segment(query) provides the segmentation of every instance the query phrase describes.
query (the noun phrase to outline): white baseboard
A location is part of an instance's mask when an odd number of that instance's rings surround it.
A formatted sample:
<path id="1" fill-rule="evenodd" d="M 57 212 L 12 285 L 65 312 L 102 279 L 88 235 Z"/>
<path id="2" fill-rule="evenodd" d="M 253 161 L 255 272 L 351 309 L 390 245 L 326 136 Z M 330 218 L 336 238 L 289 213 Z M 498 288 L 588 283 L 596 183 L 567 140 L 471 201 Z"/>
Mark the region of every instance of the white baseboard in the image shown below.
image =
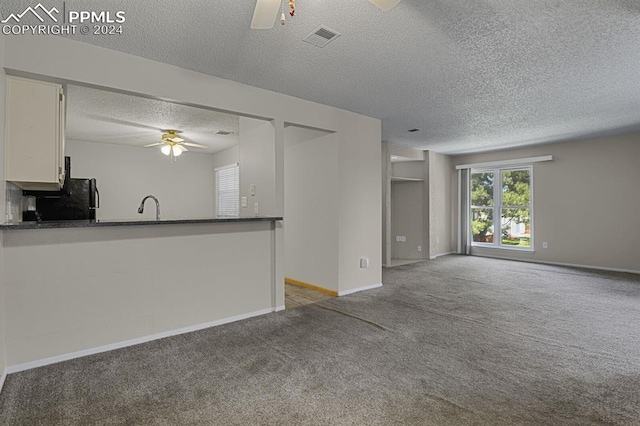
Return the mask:
<path id="1" fill-rule="evenodd" d="M 606 271 L 628 273 L 636 274 L 640 274 L 640 270 L 636 270 L 616 268 L 604 267 L 599 266 L 587 265 L 568 263 L 547 261 L 532 259 L 524 259 L 503 257 L 481 254 L 472 254 L 474 256 L 514 261 L 529 263 L 545 264 L 557 266 L 562 266 L 580 268 Z"/>
<path id="2" fill-rule="evenodd" d="M 3 386 L 5 382 L 8 372 L 6 368 L 3 373 L 0 377 L 0 393 L 2 392 Z"/>
<path id="3" fill-rule="evenodd" d="M 339 291 L 338 294 L 339 297 L 359 292 L 373 289 L 378 288 L 383 286 L 383 284 L 382 283 L 379 283 L 371 285 L 343 291 Z"/>
<path id="4" fill-rule="evenodd" d="M 274 312 L 276 309 L 270 308 L 218 320 L 202 324 L 195 325 L 142 337 L 88 349 L 47 358 L 7 367 L 5 371 L 5 375 L 66 361 L 82 357 L 110 351 L 173 336 L 201 330 L 266 314 Z"/>
<path id="5" fill-rule="evenodd" d="M 286 305 L 283 305 L 275 308 L 275 312 L 285 311 L 284 310 L 286 309 L 285 306 Z"/>
<path id="6" fill-rule="evenodd" d="M 430 260 L 434 260 L 440 257 L 447 256 L 447 255 L 456 254 L 456 251 L 452 251 L 450 252 L 438 254 L 434 256 L 430 256 Z"/>

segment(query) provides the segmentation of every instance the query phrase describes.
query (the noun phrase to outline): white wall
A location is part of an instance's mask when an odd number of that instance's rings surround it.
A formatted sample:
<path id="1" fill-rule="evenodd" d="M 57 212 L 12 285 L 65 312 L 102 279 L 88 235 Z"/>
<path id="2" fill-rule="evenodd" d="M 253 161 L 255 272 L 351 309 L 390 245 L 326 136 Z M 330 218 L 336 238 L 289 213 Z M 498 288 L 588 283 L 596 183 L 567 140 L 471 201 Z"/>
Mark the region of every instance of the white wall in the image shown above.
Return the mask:
<path id="1" fill-rule="evenodd" d="M 244 117 L 240 117 L 239 128 L 240 186 L 240 197 L 247 197 L 248 201 L 247 208 L 240 206 L 240 217 L 256 216 L 254 208 L 256 202 L 259 206 L 259 215 L 269 215 L 273 216 L 277 214 L 276 199 L 275 137 L 275 130 L 272 122 Z M 250 194 L 250 185 L 255 185 L 256 191 L 254 196 Z"/>
<path id="2" fill-rule="evenodd" d="M 102 228 L 61 229 L 4 232 L 4 275 L 7 301 L 7 362 L 12 366 L 213 321 L 250 313 L 269 311 L 272 307 L 272 232 L 270 222 L 254 223 L 198 225 L 166 225 Z"/>
<path id="3" fill-rule="evenodd" d="M 393 177 L 399 177 L 419 179 L 425 179 L 425 172 L 426 168 L 425 161 L 403 161 L 401 162 L 395 162 L 391 164 L 391 173 Z"/>
<path id="4" fill-rule="evenodd" d="M 104 220 L 140 219 L 155 220 L 155 203 L 151 200 L 147 200 L 143 215 L 138 214 L 137 209 L 144 196 L 151 194 L 159 199 L 162 219 L 210 218 L 214 216 L 214 201 L 215 195 L 213 155 L 189 152 L 179 156 L 174 164 L 157 148 L 147 148 L 69 140 L 66 145 L 66 155 L 71 157 L 71 174 L 73 178 L 96 178 L 99 191 L 101 204 L 97 212 L 97 219 Z"/>
<path id="5" fill-rule="evenodd" d="M 336 115 L 340 135 L 338 140 L 339 194 L 339 255 L 340 293 L 351 290 L 381 283 L 382 253 L 382 216 L 380 207 L 382 202 L 381 175 L 381 125 L 380 121 L 353 113 L 345 112 Z M 368 269 L 360 269 L 360 260 L 363 256 L 371 261 Z"/>
<path id="6" fill-rule="evenodd" d="M 220 151 L 212 155 L 212 162 L 214 169 L 220 167 L 227 166 L 235 163 L 239 163 L 240 154 L 239 151 L 239 144 L 223 151 Z"/>
<path id="7" fill-rule="evenodd" d="M 583 141 L 552 144 L 528 148 L 453 157 L 453 165 L 522 158 L 546 155 L 553 155 L 554 161 L 535 163 L 533 173 L 534 223 L 534 253 L 525 253 L 506 250 L 473 248 L 472 253 L 477 254 L 535 261 L 564 263 L 636 271 L 640 272 L 640 252 L 637 245 L 640 240 L 640 134 L 603 138 Z M 542 242 L 548 242 L 548 249 L 542 249 Z"/>
<path id="8" fill-rule="evenodd" d="M 5 194 L 6 188 L 6 184 L 4 178 L 4 148 L 5 128 L 4 124 L 5 120 L 5 83 L 4 60 L 4 44 L 5 36 L 0 33 L 0 177 L 0 194 Z M 0 236 L 0 377 L 2 377 L 6 366 L 5 347 L 5 303 L 4 288 L 5 284 L 3 274 L 1 273 L 4 269 L 3 261 L 2 236 Z M 0 218 L 4 223 L 5 217 L 5 204 L 0 201 Z"/>
<path id="9" fill-rule="evenodd" d="M 221 167 L 227 166 L 235 163 L 239 163 L 239 144 L 232 147 L 222 151 L 220 151 L 212 155 L 212 163 L 214 171 L 214 179 L 213 183 L 214 193 L 214 204 L 213 213 L 217 212 L 217 200 L 215 190 L 217 187 L 215 169 Z"/>
<path id="10" fill-rule="evenodd" d="M 337 137 L 333 134 L 290 126 L 285 129 L 285 226 L 284 230 L 285 264 L 285 276 L 291 278 L 335 291 L 339 291 L 338 266 L 338 202 L 336 195 L 338 188 Z"/>
<path id="11" fill-rule="evenodd" d="M 420 161 L 426 160 L 425 151 L 410 147 L 389 142 L 388 147 L 389 155 L 394 156 L 403 157 L 403 160 Z"/>

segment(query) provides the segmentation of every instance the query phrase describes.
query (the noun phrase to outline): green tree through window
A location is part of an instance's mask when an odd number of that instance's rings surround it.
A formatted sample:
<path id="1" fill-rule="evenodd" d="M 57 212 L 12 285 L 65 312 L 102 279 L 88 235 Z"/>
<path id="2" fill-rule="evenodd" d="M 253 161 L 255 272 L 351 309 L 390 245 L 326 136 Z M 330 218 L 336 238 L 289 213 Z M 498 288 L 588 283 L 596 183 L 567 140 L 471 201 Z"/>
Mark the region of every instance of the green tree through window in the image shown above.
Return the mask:
<path id="1" fill-rule="evenodd" d="M 472 229 L 473 241 L 478 242 L 492 242 L 493 235 L 494 211 L 494 172 L 481 172 L 472 174 L 471 192 L 472 218 L 471 225 Z"/>
<path id="2" fill-rule="evenodd" d="M 531 198 L 530 187 L 530 170 L 511 170 L 507 171 L 502 171 L 502 204 L 501 243 L 505 245 L 514 245 L 528 247 L 530 246 L 530 202 Z M 514 234 L 513 230 L 519 228 L 514 225 L 523 225 L 525 227 L 519 226 L 520 230 Z"/>
<path id="3" fill-rule="evenodd" d="M 518 169 L 497 169 L 476 171 L 471 174 L 471 229 L 474 243 L 490 244 L 494 246 L 504 247 L 531 248 L 531 168 L 520 168 Z M 501 191 L 495 191 L 494 188 L 501 188 Z"/>

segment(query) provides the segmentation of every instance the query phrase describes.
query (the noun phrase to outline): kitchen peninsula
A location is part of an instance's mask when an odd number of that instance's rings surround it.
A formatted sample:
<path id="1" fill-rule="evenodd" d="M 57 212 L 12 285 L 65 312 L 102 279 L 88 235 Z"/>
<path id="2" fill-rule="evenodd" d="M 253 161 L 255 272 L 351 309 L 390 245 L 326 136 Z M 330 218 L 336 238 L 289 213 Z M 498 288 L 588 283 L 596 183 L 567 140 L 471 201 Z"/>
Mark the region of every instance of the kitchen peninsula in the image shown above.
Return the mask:
<path id="1" fill-rule="evenodd" d="M 282 229 L 282 217 L 242 217 L 224 219 L 138 221 L 108 221 L 28 222 L 0 225 L 4 266 L 4 284 L 6 299 L 25 303 L 6 305 L 8 361 L 12 372 L 190 331 L 277 311 L 284 308 L 283 291 L 276 283 L 277 235 Z"/>
<path id="2" fill-rule="evenodd" d="M 6 79 L 7 90 L 5 155 L 6 215 L 7 224 L 0 224 L 0 253 L 5 302 L 6 346 L 8 373 L 276 311 L 284 305 L 284 285 L 278 269 L 283 261 L 277 251 L 277 235 L 282 229 L 282 215 L 273 214 L 273 168 L 248 161 L 273 148 L 273 126 L 269 120 L 257 120 L 132 96 L 9 75 Z M 244 205 L 240 209 L 240 180 L 250 189 L 251 209 Z M 184 132 L 154 130 L 188 122 Z M 155 209 L 144 209 L 147 198 L 155 201 Z M 225 170 L 233 171 L 223 183 L 218 182 Z M 131 128 L 146 130 L 131 137 Z M 219 129 L 227 129 L 226 135 L 217 135 Z M 90 105 L 100 105 L 98 110 L 90 111 Z M 172 111 L 161 116 L 153 111 Z M 127 121 L 132 116 L 141 124 Z"/>
<path id="3" fill-rule="evenodd" d="M 73 158 L 72 178 L 97 180 L 101 203 L 91 226 L 28 224 L 0 227 L 0 372 L 9 373 L 283 309 L 285 273 L 306 282 L 317 283 L 344 295 L 381 286 L 380 121 L 354 113 L 62 37 L 0 37 L 0 81 L 7 77 L 32 79 L 63 86 L 63 92 L 45 89 L 50 103 L 6 111 L 6 99 L 16 94 L 17 85 L 0 84 L 0 116 L 0 147 L 6 156 L 0 164 L 0 190 L 5 184 L 7 196 L 16 191 L 10 184 L 27 191 L 60 190 L 64 156 Z M 141 215 L 137 210 L 144 196 L 152 194 L 162 202 L 162 219 L 207 218 L 219 216 L 216 198 L 216 175 L 234 164 L 238 165 L 239 215 L 245 219 L 192 223 L 173 222 L 141 223 L 156 216 L 152 205 Z M 220 151 L 189 146 L 176 161 L 158 142 L 180 142 L 164 136 L 170 129 L 183 131 L 181 139 L 199 144 L 219 142 Z M 49 129 L 14 145 L 15 137 L 9 138 L 4 124 L 20 123 L 45 123 Z M 21 213 L 14 202 L 0 203 L 0 214 L 8 222 Z M 50 161 L 35 162 L 27 157 L 33 153 L 45 155 Z M 35 179 L 48 187 L 24 188 Z M 295 160 L 285 152 L 289 145 L 296 153 Z M 320 138 L 308 139 L 306 132 L 316 133 Z M 54 118 L 66 116 L 66 125 Z M 42 149 L 46 134 L 50 143 Z M 139 348 L 152 351 L 153 344 Z"/>

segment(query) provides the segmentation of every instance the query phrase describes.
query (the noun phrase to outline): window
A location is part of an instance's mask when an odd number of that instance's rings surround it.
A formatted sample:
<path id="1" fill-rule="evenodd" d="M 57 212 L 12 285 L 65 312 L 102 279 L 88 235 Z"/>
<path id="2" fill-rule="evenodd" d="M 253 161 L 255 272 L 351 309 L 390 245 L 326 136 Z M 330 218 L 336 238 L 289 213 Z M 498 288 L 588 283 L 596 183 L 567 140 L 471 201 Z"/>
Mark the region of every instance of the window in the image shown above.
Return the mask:
<path id="1" fill-rule="evenodd" d="M 478 246 L 532 250 L 533 246 L 532 237 L 533 228 L 532 221 L 532 196 L 531 191 L 532 167 L 504 168 L 472 170 L 471 177 L 471 224 L 472 244 Z"/>
<path id="2" fill-rule="evenodd" d="M 221 167 L 215 170 L 216 186 L 216 214 L 220 217 L 235 217 L 239 216 L 239 165 L 236 163 L 228 166 Z"/>

